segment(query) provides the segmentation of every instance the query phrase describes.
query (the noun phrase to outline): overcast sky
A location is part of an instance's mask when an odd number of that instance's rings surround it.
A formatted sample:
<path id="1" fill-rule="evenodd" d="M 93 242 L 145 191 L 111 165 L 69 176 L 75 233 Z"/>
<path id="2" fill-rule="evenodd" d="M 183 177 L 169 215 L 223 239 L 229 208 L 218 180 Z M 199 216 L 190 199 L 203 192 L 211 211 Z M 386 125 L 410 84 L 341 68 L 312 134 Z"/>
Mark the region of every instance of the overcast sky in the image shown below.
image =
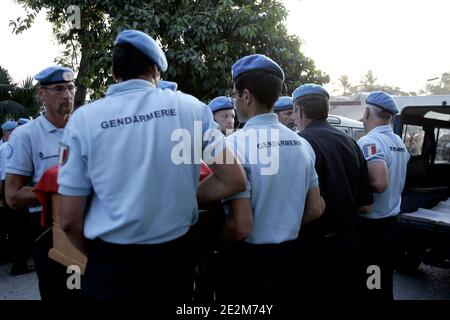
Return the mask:
<path id="1" fill-rule="evenodd" d="M 316 62 L 317 67 L 331 75 L 331 84 L 326 86 L 330 90 L 335 90 L 338 77 L 343 74 L 347 74 L 352 82 L 357 82 L 371 68 L 381 84 L 388 84 L 409 91 L 418 91 L 424 87 L 427 79 L 434 78 L 445 72 L 450 70 L 450 41 L 448 17 L 450 6 L 450 1 L 444 0 L 284 0 L 289 12 L 287 24 L 289 32 L 300 36 L 303 41 L 302 51 Z M 29 75 L 33 75 L 53 63 L 54 59 L 61 52 L 51 34 L 51 25 L 45 21 L 45 15 L 41 13 L 31 29 L 18 36 L 11 34 L 11 29 L 8 25 L 10 19 L 23 15 L 24 10 L 12 0 L 2 0 L 2 9 L 0 13 L 0 37 L 2 44 L 0 52 L 0 65 L 8 69 L 15 80 L 20 81 Z"/>
<path id="2" fill-rule="evenodd" d="M 304 41 L 302 48 L 303 52 L 314 60 L 317 66 L 331 76 L 331 82 L 338 82 L 339 75 L 346 74 L 355 83 L 371 68 L 381 84 L 388 84 L 409 91 L 417 91 L 425 86 L 426 81 L 450 70 L 450 44 L 449 23 L 450 1 L 445 0 L 284 0 L 289 11 L 288 29 L 291 33 L 299 35 Z"/>

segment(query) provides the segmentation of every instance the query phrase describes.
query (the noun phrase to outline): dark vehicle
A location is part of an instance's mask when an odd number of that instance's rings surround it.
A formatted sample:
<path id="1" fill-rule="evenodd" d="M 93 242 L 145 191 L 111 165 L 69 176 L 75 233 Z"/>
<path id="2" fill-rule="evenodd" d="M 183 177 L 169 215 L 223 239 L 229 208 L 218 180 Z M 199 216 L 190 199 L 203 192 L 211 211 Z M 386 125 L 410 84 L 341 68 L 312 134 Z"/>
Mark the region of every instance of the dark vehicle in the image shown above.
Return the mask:
<path id="1" fill-rule="evenodd" d="M 411 271 L 416 270 L 421 262 L 430 265 L 446 268 L 450 268 L 450 170 L 450 104 L 450 96 L 431 96 L 429 97 L 413 97 L 409 100 L 398 101 L 401 112 L 394 120 L 394 130 L 403 140 L 411 156 L 407 170 L 407 176 L 402 198 L 401 213 L 398 218 L 400 242 L 399 271 Z"/>

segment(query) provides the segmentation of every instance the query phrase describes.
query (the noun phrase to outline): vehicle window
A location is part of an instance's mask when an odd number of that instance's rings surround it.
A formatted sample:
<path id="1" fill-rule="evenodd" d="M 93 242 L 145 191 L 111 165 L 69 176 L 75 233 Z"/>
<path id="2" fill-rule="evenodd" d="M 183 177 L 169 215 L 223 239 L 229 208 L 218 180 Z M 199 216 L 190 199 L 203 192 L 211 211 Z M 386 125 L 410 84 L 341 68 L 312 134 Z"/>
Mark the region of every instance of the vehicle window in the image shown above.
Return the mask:
<path id="1" fill-rule="evenodd" d="M 440 127 L 437 135 L 438 137 L 436 150 L 435 163 L 438 162 L 450 162 L 450 129 L 446 129 L 441 128 Z"/>
<path id="2" fill-rule="evenodd" d="M 405 125 L 403 128 L 403 132 L 402 137 L 406 147 L 410 155 L 421 155 L 422 153 L 422 149 L 424 136 L 425 132 L 421 126 L 411 125 Z"/>

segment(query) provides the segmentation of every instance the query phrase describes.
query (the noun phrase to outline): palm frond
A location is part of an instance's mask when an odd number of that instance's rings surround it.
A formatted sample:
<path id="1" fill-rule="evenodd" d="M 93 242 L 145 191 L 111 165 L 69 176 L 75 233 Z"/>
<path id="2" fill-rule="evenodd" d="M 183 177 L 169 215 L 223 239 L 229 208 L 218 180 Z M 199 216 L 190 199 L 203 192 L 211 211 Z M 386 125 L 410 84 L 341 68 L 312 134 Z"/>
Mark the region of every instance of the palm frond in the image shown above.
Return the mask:
<path id="1" fill-rule="evenodd" d="M 14 86 L 7 84 L 0 84 L 0 101 L 10 99 L 14 90 Z"/>
<path id="2" fill-rule="evenodd" d="M 34 80 L 32 76 L 29 76 L 21 82 L 20 87 L 21 88 L 26 89 L 30 89 L 35 90 L 36 86 L 33 83 Z"/>
<path id="3" fill-rule="evenodd" d="M 2 84 L 13 85 L 13 81 L 12 78 L 9 73 L 6 69 L 0 66 L 0 84 Z"/>
<path id="4" fill-rule="evenodd" d="M 3 121 L 8 118 L 15 119 L 26 116 L 27 114 L 27 110 L 24 106 L 17 102 L 10 100 L 3 100 L 5 101 L 0 101 L 0 117 L 2 121 Z"/>

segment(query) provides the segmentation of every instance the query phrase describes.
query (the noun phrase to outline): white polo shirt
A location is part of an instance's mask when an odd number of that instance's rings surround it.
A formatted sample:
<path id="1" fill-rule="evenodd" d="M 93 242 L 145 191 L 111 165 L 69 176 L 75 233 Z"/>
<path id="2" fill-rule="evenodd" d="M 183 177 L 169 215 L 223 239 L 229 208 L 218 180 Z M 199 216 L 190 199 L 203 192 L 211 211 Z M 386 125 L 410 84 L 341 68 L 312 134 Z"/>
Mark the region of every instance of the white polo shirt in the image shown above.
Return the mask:
<path id="1" fill-rule="evenodd" d="M 46 170 L 58 164 L 59 144 L 62 138 L 64 132 L 64 128 L 57 128 L 47 120 L 44 113 L 35 119 L 26 124 L 17 127 L 12 133 L 8 141 L 6 152 L 6 161 L 5 172 L 11 174 L 26 176 L 31 178 L 30 185 L 35 185 Z M 30 212 L 37 212 L 42 209 L 39 207 L 30 208 Z"/>
<path id="2" fill-rule="evenodd" d="M 254 244 L 274 244 L 296 239 L 301 225 L 307 193 L 310 188 L 318 186 L 318 178 L 315 168 L 315 158 L 314 151 L 306 140 L 280 123 L 276 114 L 272 113 L 268 113 L 251 117 L 242 129 L 232 134 L 226 138 L 227 145 L 238 155 L 247 175 L 247 190 L 232 196 L 224 200 L 225 202 L 232 199 L 251 198 L 253 213 L 253 228 L 246 242 Z"/>
<path id="3" fill-rule="evenodd" d="M 177 238 L 185 234 L 198 219 L 196 193 L 199 180 L 200 164 L 178 164 L 174 157 L 180 156 L 176 147 L 181 142 L 177 139 L 182 135 L 186 135 L 188 148 L 183 151 L 190 154 L 194 144 L 200 145 L 200 150 L 208 145 L 210 140 L 203 144 L 201 135 L 209 129 L 219 130 L 208 107 L 192 96 L 170 90 L 155 89 L 151 83 L 143 80 L 130 80 L 109 86 L 106 97 L 77 109 L 68 122 L 62 144 L 68 159 L 60 165 L 58 178 L 59 194 L 74 196 L 93 196 L 85 218 L 84 235 L 90 239 L 99 238 L 108 242 L 122 244 L 153 244 L 166 242 Z M 216 143 L 221 143 L 223 149 L 223 135 Z M 200 137 L 193 134 L 196 130 L 200 132 Z"/>

